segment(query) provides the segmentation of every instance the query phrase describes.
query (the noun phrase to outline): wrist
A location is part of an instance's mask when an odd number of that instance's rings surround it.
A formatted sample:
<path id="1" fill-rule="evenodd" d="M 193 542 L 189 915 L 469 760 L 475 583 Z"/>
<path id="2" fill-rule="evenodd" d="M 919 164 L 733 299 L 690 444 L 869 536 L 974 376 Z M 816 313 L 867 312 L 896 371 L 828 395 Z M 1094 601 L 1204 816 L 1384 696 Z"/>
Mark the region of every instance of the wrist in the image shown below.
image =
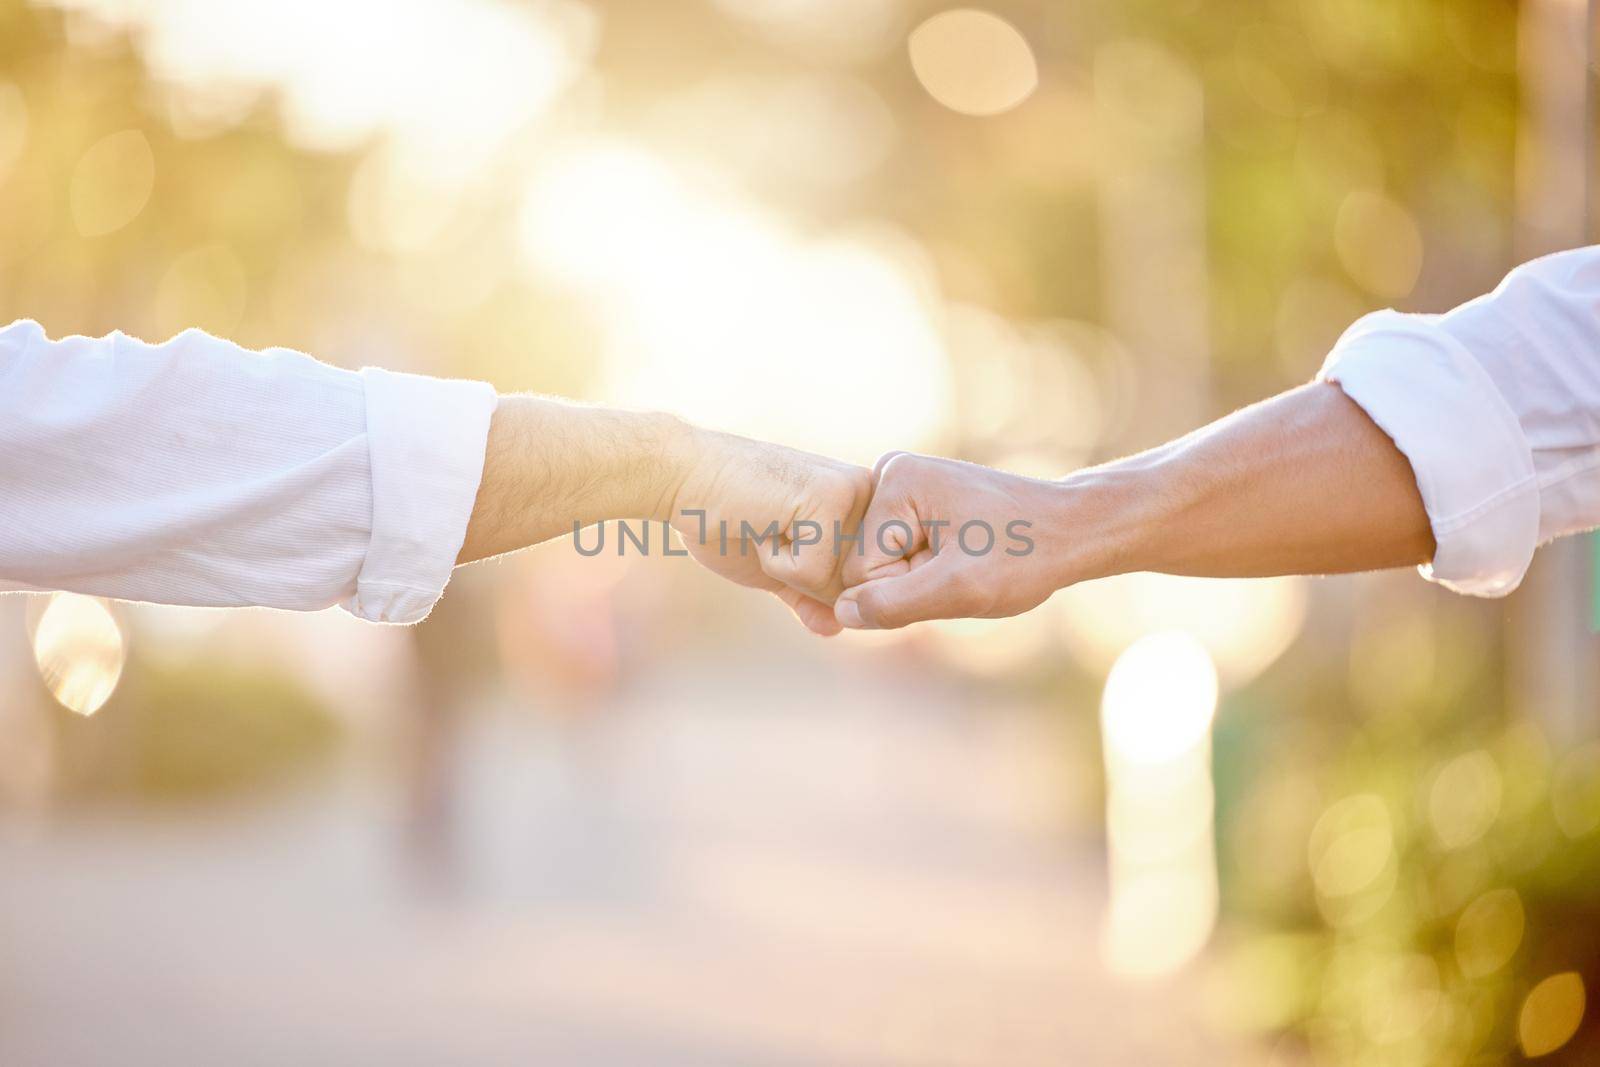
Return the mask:
<path id="1" fill-rule="evenodd" d="M 1084 581 L 1132 572 L 1163 569 L 1161 544 L 1168 518 L 1177 510 L 1176 496 L 1167 471 L 1160 462 L 1124 462 L 1082 470 L 1050 484 L 1048 504 L 1045 509 L 1047 567 L 1058 588 Z"/>
<path id="2" fill-rule="evenodd" d="M 641 461 L 650 471 L 647 491 L 641 502 L 639 515 L 653 521 L 670 522 L 675 518 L 682 487 L 690 477 L 705 446 L 702 440 L 706 432 L 683 418 L 671 414 L 654 413 L 640 416 L 648 422 L 649 430 L 640 436 L 644 443 Z"/>
<path id="3" fill-rule="evenodd" d="M 752 442 L 738 436 L 697 426 L 684 420 L 675 420 L 676 425 L 670 439 L 669 458 L 665 461 L 668 489 L 662 497 L 655 517 L 682 528 L 703 522 L 703 512 L 714 505 L 736 474 L 729 466 Z M 694 524 L 689 523 L 689 516 L 702 516 Z"/>

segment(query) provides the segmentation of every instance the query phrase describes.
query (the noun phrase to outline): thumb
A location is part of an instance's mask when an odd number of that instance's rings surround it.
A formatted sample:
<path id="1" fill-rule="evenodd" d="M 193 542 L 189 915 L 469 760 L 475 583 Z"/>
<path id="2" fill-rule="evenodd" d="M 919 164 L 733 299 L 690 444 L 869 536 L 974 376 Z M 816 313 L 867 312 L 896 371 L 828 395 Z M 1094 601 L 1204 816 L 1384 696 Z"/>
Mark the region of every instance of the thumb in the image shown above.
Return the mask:
<path id="1" fill-rule="evenodd" d="M 789 588 L 781 588 L 774 591 L 775 595 L 789 607 L 808 630 L 822 637 L 830 637 L 839 634 L 841 627 L 829 605 Z"/>
<path id="2" fill-rule="evenodd" d="M 869 580 L 844 592 L 835 605 L 835 616 L 840 625 L 852 629 L 897 629 L 915 622 L 933 619 L 962 617 L 965 577 L 947 554 L 941 554 L 901 574 Z"/>

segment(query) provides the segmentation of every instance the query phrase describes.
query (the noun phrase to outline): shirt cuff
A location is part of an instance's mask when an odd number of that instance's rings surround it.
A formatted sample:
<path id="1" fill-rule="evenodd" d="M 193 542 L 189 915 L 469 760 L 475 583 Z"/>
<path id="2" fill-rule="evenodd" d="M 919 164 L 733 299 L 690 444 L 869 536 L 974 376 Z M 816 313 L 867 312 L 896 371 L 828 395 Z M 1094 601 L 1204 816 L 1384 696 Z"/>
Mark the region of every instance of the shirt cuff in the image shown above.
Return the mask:
<path id="1" fill-rule="evenodd" d="M 356 581 L 356 594 L 340 605 L 353 614 L 372 622 L 411 624 L 425 618 L 444 591 L 459 554 L 481 481 L 490 421 L 498 402 L 494 389 L 485 383 L 431 378 L 367 367 L 360 372 L 365 394 L 372 497 L 372 525 L 368 551 Z"/>
<path id="2" fill-rule="evenodd" d="M 1317 377 L 1338 384 L 1390 437 L 1411 463 L 1437 544 L 1434 560 L 1420 568 L 1422 576 L 1461 594 L 1504 597 L 1520 584 L 1537 547 L 1541 504 L 1532 455 L 1518 419 L 1486 371 L 1468 350 L 1428 317 L 1380 311 L 1360 319 L 1337 342 Z"/>

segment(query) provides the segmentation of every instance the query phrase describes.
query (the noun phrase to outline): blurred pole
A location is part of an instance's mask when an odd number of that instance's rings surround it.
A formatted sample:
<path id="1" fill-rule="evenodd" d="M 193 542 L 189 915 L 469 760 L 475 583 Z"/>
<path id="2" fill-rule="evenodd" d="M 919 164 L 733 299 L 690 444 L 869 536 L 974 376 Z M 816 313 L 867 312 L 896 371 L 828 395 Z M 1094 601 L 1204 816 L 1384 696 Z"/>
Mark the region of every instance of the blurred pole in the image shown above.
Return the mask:
<path id="1" fill-rule="evenodd" d="M 1101 713 L 1107 788 L 1108 904 L 1102 934 L 1102 958 L 1110 972 L 1128 980 L 1159 979 L 1178 972 L 1204 949 L 1215 927 L 1220 907 L 1214 831 L 1215 793 L 1212 775 L 1211 729 L 1218 701 L 1218 676 L 1209 652 L 1186 631 L 1173 630 L 1146 635 L 1125 649 L 1111 669 L 1103 692 Z"/>
<path id="2" fill-rule="evenodd" d="M 1100 154 L 1098 186 L 1105 323 L 1134 355 L 1143 377 L 1132 445 L 1139 447 L 1188 431 L 1211 417 L 1205 186 L 1203 160 L 1204 116 L 1202 83 L 1182 58 L 1151 41 L 1113 41 L 1099 48 L 1094 59 L 1094 96 Z"/>
<path id="3" fill-rule="evenodd" d="M 449 589 L 426 620 L 411 630 L 419 673 L 410 704 L 402 773 L 406 793 L 405 862 L 419 891 L 448 896 L 458 891 L 467 875 L 459 824 L 463 788 L 462 773 L 465 720 L 484 680 L 496 669 L 494 643 L 485 622 L 490 618 L 483 589 L 484 575 L 465 573 L 454 576 Z"/>
<path id="4" fill-rule="evenodd" d="M 1595 172 L 1590 122 L 1592 103 L 1593 17 L 1589 0 L 1524 0 L 1519 15 L 1519 72 L 1521 99 L 1516 151 L 1516 210 L 1514 249 L 1516 262 L 1593 241 L 1590 204 Z M 1523 589 L 1512 602 L 1508 652 L 1512 707 L 1535 718 L 1558 744 L 1600 734 L 1600 641 L 1591 631 L 1594 553 L 1587 538 L 1569 538 L 1540 550 Z"/>

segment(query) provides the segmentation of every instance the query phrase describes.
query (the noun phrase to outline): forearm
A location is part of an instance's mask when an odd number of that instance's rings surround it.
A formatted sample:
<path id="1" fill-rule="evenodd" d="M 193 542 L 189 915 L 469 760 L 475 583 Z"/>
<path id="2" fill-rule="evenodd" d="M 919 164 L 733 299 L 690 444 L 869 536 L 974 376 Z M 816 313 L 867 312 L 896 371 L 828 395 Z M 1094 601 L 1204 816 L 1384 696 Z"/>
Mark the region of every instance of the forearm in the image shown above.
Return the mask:
<path id="1" fill-rule="evenodd" d="M 687 554 L 731 582 L 773 592 L 812 630 L 825 636 L 839 631 L 830 604 L 838 592 L 838 558 L 821 546 L 822 533 L 856 529 L 870 490 L 869 472 L 848 464 L 694 426 L 671 416 L 631 413 L 534 397 L 502 398 L 489 427 L 482 476 L 458 563 L 466 563 L 531 545 L 599 521 L 634 518 L 675 523 Z M 747 543 L 751 530 L 773 539 L 769 550 Z M 739 547 L 728 548 L 729 530 Z"/>
<path id="2" fill-rule="evenodd" d="M 671 416 L 620 411 L 531 396 L 503 397 L 491 422 L 482 479 L 458 563 L 467 563 L 529 546 L 572 531 L 578 525 L 623 518 L 668 519 L 673 496 L 692 458 L 691 428 Z"/>
<path id="3" fill-rule="evenodd" d="M 1431 558 L 1435 544 L 1412 468 L 1390 439 L 1335 385 L 1319 383 L 1297 388 L 1239 412 L 1165 446 L 1066 478 L 1061 489 L 1074 523 L 1065 534 L 1065 574 L 1079 578 L 1141 570 L 1216 577 L 1364 571 L 1424 563 Z"/>
<path id="4" fill-rule="evenodd" d="M 1425 563 L 1424 575 L 1457 592 L 1500 597 L 1518 587 L 1539 542 L 1600 524 L 1600 365 L 1593 356 L 1600 339 L 1600 247 L 1549 256 L 1516 269 L 1494 292 L 1438 317 L 1377 311 L 1354 324 L 1335 345 L 1314 384 L 1297 388 L 1145 453 L 1047 483 L 935 457 L 897 456 L 881 467 L 866 525 L 873 530 L 898 521 L 912 542 L 848 560 L 836 618 L 846 627 L 895 627 L 926 619 L 1017 614 L 1072 583 L 1136 570 L 1217 577 L 1361 571 Z M 931 519 L 954 528 L 976 521 L 1029 531 L 1020 551 L 939 554 L 917 527 Z"/>

